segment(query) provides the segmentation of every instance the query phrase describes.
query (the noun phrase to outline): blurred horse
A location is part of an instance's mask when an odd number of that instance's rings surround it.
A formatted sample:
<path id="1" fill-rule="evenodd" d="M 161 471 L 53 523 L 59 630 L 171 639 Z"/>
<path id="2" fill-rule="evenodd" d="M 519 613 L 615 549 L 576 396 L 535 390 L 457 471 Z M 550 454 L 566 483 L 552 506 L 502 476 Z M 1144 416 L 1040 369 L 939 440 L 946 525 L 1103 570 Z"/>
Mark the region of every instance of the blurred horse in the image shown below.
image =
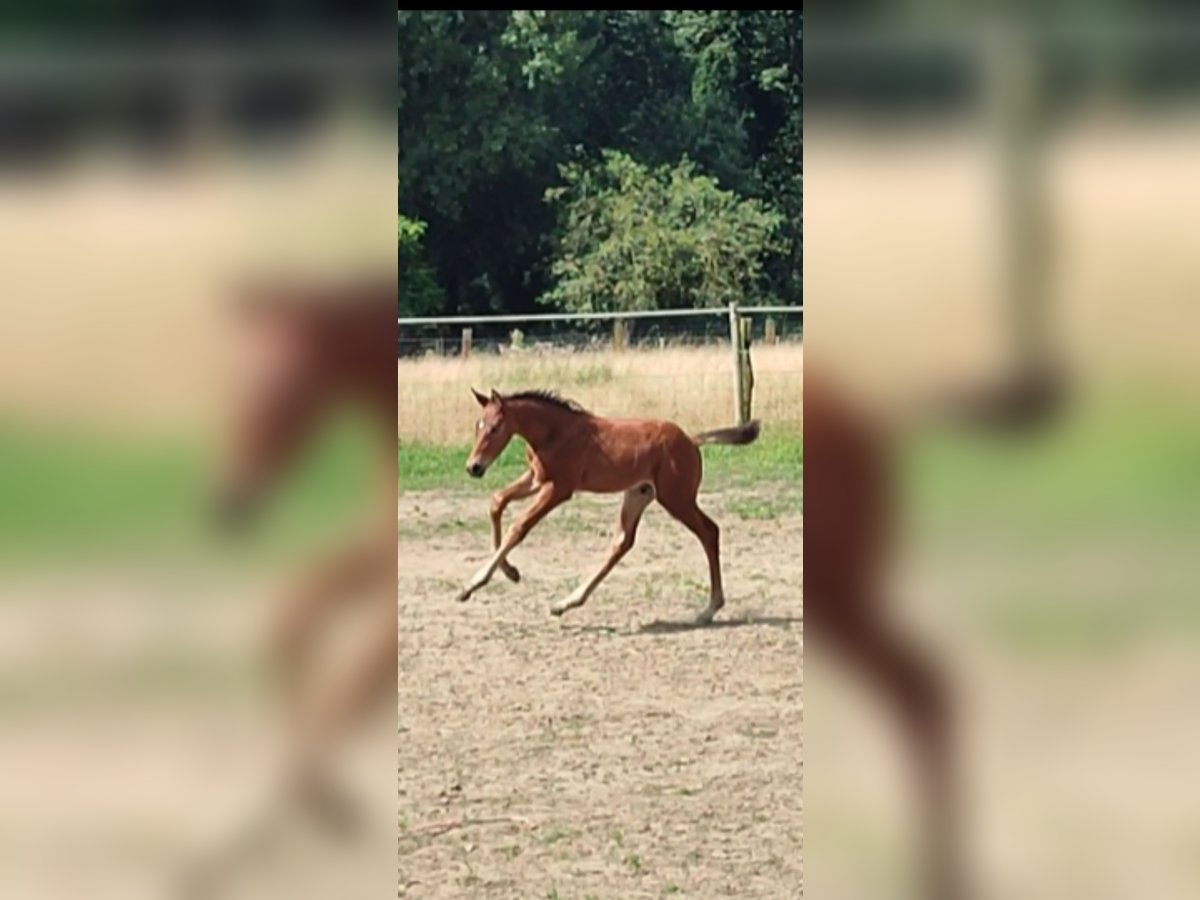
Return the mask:
<path id="1" fill-rule="evenodd" d="M 949 682 L 932 657 L 896 628 L 887 615 L 886 567 L 893 541 L 896 509 L 894 459 L 897 434 L 860 409 L 827 378 L 807 370 L 804 399 L 805 632 L 830 649 L 876 693 L 895 716 L 913 758 L 925 819 L 925 895 L 934 900 L 962 900 L 967 891 L 957 839 L 960 833 L 956 787 L 953 714 Z M 918 422 L 956 424 L 1016 435 L 1046 422 L 1062 403 L 1062 379 L 1047 367 L 1033 366 L 999 387 L 952 393 L 922 409 Z"/>
<path id="2" fill-rule="evenodd" d="M 287 755 L 278 765 L 279 791 L 255 821 L 244 825 L 222 850 L 192 869 L 185 890 L 209 894 L 273 819 L 296 803 L 330 825 L 343 828 L 356 825 L 354 808 L 332 785 L 325 770 L 332 751 L 380 703 L 393 699 L 397 674 L 397 639 L 394 602 L 395 546 L 396 283 L 392 280 L 325 286 L 286 283 L 253 286 L 238 297 L 239 326 L 249 341 L 250 373 L 240 388 L 224 466 L 215 495 L 213 512 L 216 523 L 228 535 L 243 533 L 334 413 L 351 406 L 365 410 L 376 430 L 379 467 L 378 508 L 366 529 L 301 573 L 279 604 L 271 635 L 272 654 L 283 688 L 288 721 Z M 303 688 L 315 646 L 346 602 L 365 593 L 377 621 L 351 665 L 323 678 L 314 692 Z"/>

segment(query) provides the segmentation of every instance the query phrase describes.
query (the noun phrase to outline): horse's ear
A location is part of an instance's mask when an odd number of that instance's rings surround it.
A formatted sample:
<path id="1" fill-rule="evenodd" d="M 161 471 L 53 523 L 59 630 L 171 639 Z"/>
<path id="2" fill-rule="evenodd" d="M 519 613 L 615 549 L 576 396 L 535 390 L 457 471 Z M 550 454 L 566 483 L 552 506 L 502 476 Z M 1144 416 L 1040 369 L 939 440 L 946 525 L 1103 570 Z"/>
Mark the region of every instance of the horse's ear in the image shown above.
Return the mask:
<path id="1" fill-rule="evenodd" d="M 486 407 L 489 402 L 489 398 L 472 388 L 472 393 L 478 403 L 482 407 Z"/>
<path id="2" fill-rule="evenodd" d="M 501 395 L 493 388 L 491 391 L 491 401 L 499 407 L 503 405 Z"/>

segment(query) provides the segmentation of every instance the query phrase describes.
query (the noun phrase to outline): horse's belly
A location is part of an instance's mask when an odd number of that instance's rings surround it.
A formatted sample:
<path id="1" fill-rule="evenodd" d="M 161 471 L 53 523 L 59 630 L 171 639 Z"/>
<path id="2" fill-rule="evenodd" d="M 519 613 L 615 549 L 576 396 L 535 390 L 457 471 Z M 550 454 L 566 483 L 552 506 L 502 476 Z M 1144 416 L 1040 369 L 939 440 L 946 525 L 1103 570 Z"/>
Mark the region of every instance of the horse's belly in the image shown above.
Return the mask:
<path id="1" fill-rule="evenodd" d="M 652 481 L 649 467 L 636 462 L 631 464 L 617 465 L 599 465 L 590 467 L 584 471 L 580 485 L 581 490 L 597 493 L 609 493 L 624 492 L 644 483 Z"/>
<path id="2" fill-rule="evenodd" d="M 648 478 L 637 478 L 619 477 L 611 475 L 597 475 L 595 476 L 585 476 L 580 485 L 581 490 L 594 493 L 614 493 L 627 491 L 639 484 L 649 480 Z"/>

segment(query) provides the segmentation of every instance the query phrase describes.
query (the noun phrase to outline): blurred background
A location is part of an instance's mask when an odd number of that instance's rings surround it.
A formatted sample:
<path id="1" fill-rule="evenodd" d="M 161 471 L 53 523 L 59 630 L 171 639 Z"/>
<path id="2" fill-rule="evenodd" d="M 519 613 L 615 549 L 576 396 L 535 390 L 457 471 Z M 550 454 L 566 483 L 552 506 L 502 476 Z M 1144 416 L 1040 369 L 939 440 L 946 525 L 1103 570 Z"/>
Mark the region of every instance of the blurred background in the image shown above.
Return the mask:
<path id="1" fill-rule="evenodd" d="M 908 629 L 936 652 L 959 699 L 970 869 L 983 897 L 1193 897 L 1200 886 L 1200 815 L 1189 765 L 1200 749 L 1196 723 L 1198 472 L 1196 255 L 1190 248 L 1200 222 L 1200 24 L 1185 3 L 1048 4 L 1035 18 L 965 16 L 942 4 L 842 3 L 808 19 L 806 249 L 807 359 L 900 433 L 905 514 L 890 598 Z M 242 282 L 263 275 L 328 285 L 393 266 L 395 83 L 391 11 L 363 3 L 227 4 L 18 7 L 7 9 L 0 65 L 0 230 L 4 284 L 0 346 L 0 726 L 0 868 L 6 897 L 168 896 L 176 863 L 259 789 L 276 731 L 258 648 L 272 601 L 305 560 L 358 523 L 374 457 L 363 424 L 350 417 L 315 442 L 248 541 L 221 543 L 204 519 L 243 366 L 257 363 L 230 310 Z M 812 897 L 912 897 L 915 797 L 893 732 L 874 700 L 814 645 L 806 660 L 806 877 Z M 923 398 L 949 385 L 998 377 L 1032 346 L 1061 362 L 1072 381 L 1071 402 L 1053 427 L 1021 443 L 908 427 Z M 290 843 L 289 865 L 251 873 L 247 894 L 389 892 L 395 844 L 353 858 Z M 393 817 L 395 733 L 389 729 L 357 774 Z M 474 278 L 441 311 L 487 311 L 494 294 Z M 538 286 L 517 286 L 527 312 Z"/>
<path id="2" fill-rule="evenodd" d="M 1200 535 L 1200 421 L 1197 417 L 1200 264 L 1191 248 L 1200 222 L 1200 22 L 1186 3 L 1042 4 L 1033 13 L 966 14 L 950 4 L 859 2 L 810 13 L 806 37 L 805 227 L 806 383 L 823 374 L 894 435 L 904 507 L 886 598 L 904 629 L 939 662 L 957 703 L 965 818 L 960 831 L 975 896 L 1002 898 L 1192 898 L 1200 888 L 1200 819 L 1194 765 L 1200 743 L 1195 701 L 1200 675 L 1200 570 L 1193 550 Z M 819 898 L 923 896 L 915 880 L 918 798 L 893 723 L 855 674 L 813 640 L 806 643 L 805 849 L 807 890 Z M 916 424 L 923 402 L 956 386 L 994 382 L 1036 358 L 1049 358 L 1067 374 L 1070 401 L 1048 426 L 1018 441 Z"/>
<path id="3" fill-rule="evenodd" d="M 363 278 L 394 277 L 394 42 L 392 11 L 375 3 L 9 4 L 1 14 L 0 97 L 0 588 L 0 789 L 6 812 L 0 827 L 0 893 L 14 897 L 172 897 L 179 864 L 264 791 L 280 724 L 261 658 L 267 622 L 282 591 L 305 577 L 302 565 L 361 523 L 376 458 L 360 417 L 347 413 L 310 443 L 250 534 L 227 541 L 212 528 L 210 503 L 233 432 L 233 412 L 268 351 L 235 312 L 247 283 L 269 280 L 331 288 Z M 274 849 L 302 863 L 249 870 L 244 888 L 255 896 L 328 896 L 334 891 L 372 897 L 391 889 L 394 843 L 350 863 L 300 836 Z M 350 773 L 378 801 L 389 838 L 394 827 L 394 728 L 384 728 L 382 756 Z M 378 335 L 390 354 L 394 330 Z"/>

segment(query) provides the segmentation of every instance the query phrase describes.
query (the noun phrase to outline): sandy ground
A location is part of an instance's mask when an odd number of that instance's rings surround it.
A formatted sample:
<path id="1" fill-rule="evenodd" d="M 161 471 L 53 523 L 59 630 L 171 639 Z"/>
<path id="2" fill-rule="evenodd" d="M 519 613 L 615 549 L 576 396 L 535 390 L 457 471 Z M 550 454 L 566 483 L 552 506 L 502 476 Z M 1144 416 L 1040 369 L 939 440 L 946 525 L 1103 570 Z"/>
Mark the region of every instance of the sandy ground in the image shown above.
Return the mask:
<path id="1" fill-rule="evenodd" d="M 755 509 L 762 497 L 726 491 L 700 500 L 722 527 L 727 606 L 715 627 L 695 629 L 684 624 L 704 605 L 707 587 L 703 553 L 696 539 L 655 505 L 644 517 L 637 546 L 584 607 L 558 621 L 546 609 L 603 560 L 618 499 L 581 497 L 550 516 L 511 557 L 524 576 L 519 586 L 497 579 L 464 605 L 453 602 L 456 591 L 486 555 L 490 541 L 486 497 L 409 493 L 400 497 L 399 894 L 412 897 L 629 898 L 670 896 L 791 898 L 802 894 L 801 517 L 741 518 L 729 507 Z"/>
<path id="2" fill-rule="evenodd" d="M 265 616 L 277 592 L 276 578 L 250 580 L 223 574 L 185 579 L 179 572 L 142 570 L 28 574 L 0 583 L 0 791 L 6 815 L 0 817 L 0 896 L 74 900 L 162 900 L 179 896 L 183 867 L 226 839 L 225 835 L 264 802 L 277 769 L 278 708 L 259 671 Z M 362 842 L 333 841 L 319 828 L 295 815 L 275 832 L 269 850 L 238 869 L 222 899 L 388 896 L 394 878 L 393 721 L 385 710 L 377 723 L 348 747 L 337 773 L 369 824 Z"/>
<path id="3" fill-rule="evenodd" d="M 693 539 L 655 507 L 648 513 L 638 546 L 585 608 L 561 623 L 545 609 L 603 556 L 614 499 L 579 499 L 550 517 L 514 555 L 525 583 L 496 582 L 463 606 L 452 597 L 486 551 L 485 498 L 405 494 L 400 504 L 398 741 L 390 715 L 362 767 L 362 794 L 378 801 L 382 841 L 353 851 L 301 829 L 278 867 L 287 888 L 257 891 L 269 873 L 257 872 L 239 896 L 387 897 L 395 878 L 406 897 L 799 897 L 803 837 L 805 885 L 821 899 L 913 898 L 907 855 L 913 842 L 911 790 L 892 726 L 872 699 L 814 646 L 806 655 L 803 766 L 800 688 L 799 518 L 746 519 L 781 499 L 729 491 L 702 501 L 724 528 L 729 605 L 726 627 L 670 630 L 704 604 L 703 558 Z M 270 746 L 271 705 L 252 685 L 256 631 L 275 584 L 138 572 L 14 577 L 0 588 L 1 746 L 0 897 L 162 898 L 175 860 L 258 789 Z M 986 628 L 997 573 L 965 558 L 955 567 L 938 558 L 907 578 L 895 602 L 942 655 L 961 692 L 970 819 L 965 837 L 983 900 L 1195 898 L 1200 879 L 1194 761 L 1200 754 L 1200 729 L 1191 710 L 1200 678 L 1194 629 L 1156 630 L 1123 644 L 1014 645 Z"/>

